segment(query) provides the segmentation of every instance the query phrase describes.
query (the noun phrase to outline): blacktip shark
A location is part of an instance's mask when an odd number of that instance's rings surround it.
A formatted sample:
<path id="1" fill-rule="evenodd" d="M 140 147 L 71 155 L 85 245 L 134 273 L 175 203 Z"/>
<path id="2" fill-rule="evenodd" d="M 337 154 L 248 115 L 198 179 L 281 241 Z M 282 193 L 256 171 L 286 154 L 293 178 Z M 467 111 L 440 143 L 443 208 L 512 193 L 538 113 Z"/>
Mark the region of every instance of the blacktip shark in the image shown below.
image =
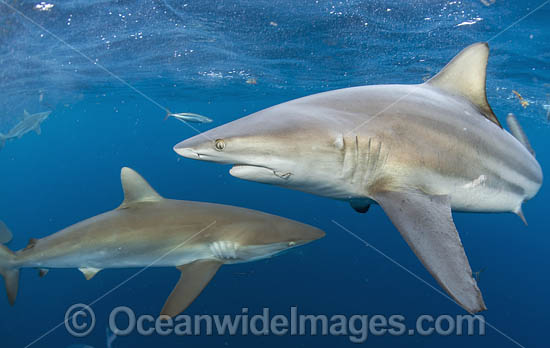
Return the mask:
<path id="1" fill-rule="evenodd" d="M 258 260 L 323 237 L 324 232 L 314 227 L 281 217 L 239 207 L 209 203 L 164 199 L 137 173 L 128 167 L 121 170 L 121 179 L 125 197 L 123 203 L 116 209 L 85 220 L 42 239 L 32 240 L 26 248 L 13 254 L 6 246 L 0 244 L 0 274 L 4 277 L 9 301 L 13 306 L 17 294 L 20 268 L 33 267 L 41 270 L 41 276 L 50 268 L 79 268 L 88 280 L 101 270 L 107 268 L 152 267 L 177 267 L 181 272 L 180 279 L 162 309 L 162 314 L 174 316 L 186 309 L 215 275 L 221 265 Z M 11 240 L 11 234 L 5 224 L 0 223 L 0 242 L 5 244 Z"/>
<path id="2" fill-rule="evenodd" d="M 18 139 L 27 133 L 34 130 L 39 136 L 41 133 L 41 123 L 50 115 L 51 111 L 35 113 L 36 114 L 31 114 L 24 110 L 24 115 L 22 120 L 18 123 L 6 134 L 0 133 L 0 150 L 5 146 L 5 142 L 10 139 L 16 138 Z"/>
<path id="3" fill-rule="evenodd" d="M 423 264 L 450 296 L 468 312 L 475 313 L 486 309 L 452 218 L 451 211 L 478 212 L 513 212 L 523 217 L 521 205 L 539 191 L 543 178 L 541 167 L 526 146 L 502 127 L 487 101 L 485 87 L 489 49 L 487 43 L 476 43 L 464 49 L 440 72 L 428 81 L 417 85 L 377 85 L 348 88 L 312 95 L 277 105 L 197 135 L 176 145 L 174 149 L 180 155 L 188 158 L 234 165 L 229 174 L 239 178 L 291 188 L 350 202 L 352 207 L 359 212 L 366 212 L 372 203 L 379 204 Z"/>

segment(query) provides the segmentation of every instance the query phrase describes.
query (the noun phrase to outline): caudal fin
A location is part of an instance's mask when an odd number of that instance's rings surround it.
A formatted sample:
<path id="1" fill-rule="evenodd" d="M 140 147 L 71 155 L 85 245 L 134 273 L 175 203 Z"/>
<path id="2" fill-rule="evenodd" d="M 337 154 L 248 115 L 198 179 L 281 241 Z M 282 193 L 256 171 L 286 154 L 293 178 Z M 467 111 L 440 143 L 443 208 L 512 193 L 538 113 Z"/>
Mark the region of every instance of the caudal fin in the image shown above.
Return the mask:
<path id="1" fill-rule="evenodd" d="M 0 244 L 0 274 L 4 279 L 8 297 L 10 303 L 12 306 L 15 302 L 18 290 L 19 280 L 19 269 L 15 268 L 13 265 L 15 258 L 15 254 L 4 245 Z M 0 220 L 0 239 L 2 243 L 8 243 L 11 239 L 11 232 L 4 223 Z"/>

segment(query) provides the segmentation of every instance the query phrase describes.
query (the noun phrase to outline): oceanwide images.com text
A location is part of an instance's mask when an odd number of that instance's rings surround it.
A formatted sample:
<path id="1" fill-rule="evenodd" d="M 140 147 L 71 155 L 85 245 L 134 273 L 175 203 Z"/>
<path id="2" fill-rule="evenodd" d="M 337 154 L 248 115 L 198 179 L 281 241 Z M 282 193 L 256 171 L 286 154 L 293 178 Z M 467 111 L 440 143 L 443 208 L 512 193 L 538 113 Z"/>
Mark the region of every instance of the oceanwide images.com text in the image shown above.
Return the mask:
<path id="1" fill-rule="evenodd" d="M 447 336 L 452 335 L 462 336 L 485 335 L 485 318 L 480 315 L 421 315 L 411 322 L 402 314 L 384 315 L 349 315 L 301 314 L 298 307 L 291 307 L 286 314 L 273 314 L 269 308 L 264 308 L 259 312 L 253 313 L 246 307 L 241 309 L 241 313 L 236 315 L 228 314 L 222 315 L 212 314 L 188 315 L 184 314 L 171 318 L 167 316 L 155 316 L 147 314 L 137 315 L 131 308 L 122 306 L 114 308 L 109 317 L 109 327 L 116 336 L 126 336 L 136 332 L 144 336 L 156 335 L 165 336 L 171 335 L 184 336 L 242 335 L 265 336 L 271 335 L 280 336 L 347 336 L 352 343 L 364 343 L 370 335 L 377 336 L 389 335 L 393 336 L 414 335 L 426 336 L 433 335 Z M 65 326 L 73 336 L 83 337 L 91 333 L 95 325 L 95 314 L 89 306 L 78 304 L 68 309 L 65 319 Z"/>

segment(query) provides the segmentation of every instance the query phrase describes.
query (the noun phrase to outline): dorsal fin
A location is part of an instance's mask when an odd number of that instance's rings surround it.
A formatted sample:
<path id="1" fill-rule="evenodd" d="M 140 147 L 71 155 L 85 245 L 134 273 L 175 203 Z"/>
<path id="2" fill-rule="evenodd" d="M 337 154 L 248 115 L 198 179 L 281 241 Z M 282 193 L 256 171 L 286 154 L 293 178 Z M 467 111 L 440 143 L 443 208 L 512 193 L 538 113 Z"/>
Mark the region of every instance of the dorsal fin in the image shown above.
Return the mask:
<path id="1" fill-rule="evenodd" d="M 121 180 L 124 193 L 124 200 L 122 204 L 119 208 L 126 208 L 134 203 L 145 202 L 155 202 L 163 199 L 147 182 L 140 174 L 128 167 L 123 167 L 121 171 Z"/>
<path id="2" fill-rule="evenodd" d="M 489 53 L 488 43 L 483 42 L 470 45 L 464 49 L 456 56 L 436 75 L 428 81 L 426 83 L 446 91 L 452 94 L 459 95 L 467 99 L 478 108 L 481 113 L 488 119 L 502 128 L 500 123 L 488 103 L 486 95 L 486 69 Z"/>

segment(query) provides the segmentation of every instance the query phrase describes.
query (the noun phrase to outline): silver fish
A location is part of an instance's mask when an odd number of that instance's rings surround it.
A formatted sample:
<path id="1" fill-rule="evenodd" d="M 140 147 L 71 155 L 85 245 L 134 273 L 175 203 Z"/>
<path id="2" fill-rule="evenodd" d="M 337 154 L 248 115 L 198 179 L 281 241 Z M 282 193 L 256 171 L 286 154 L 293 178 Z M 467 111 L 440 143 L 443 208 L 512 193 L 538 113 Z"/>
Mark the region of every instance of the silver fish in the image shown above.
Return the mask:
<path id="1" fill-rule="evenodd" d="M 182 122 L 205 123 L 211 123 L 213 120 L 205 116 L 193 113 L 172 113 L 168 112 L 165 118 L 165 120 L 169 118 L 169 117 L 173 117 Z"/>

